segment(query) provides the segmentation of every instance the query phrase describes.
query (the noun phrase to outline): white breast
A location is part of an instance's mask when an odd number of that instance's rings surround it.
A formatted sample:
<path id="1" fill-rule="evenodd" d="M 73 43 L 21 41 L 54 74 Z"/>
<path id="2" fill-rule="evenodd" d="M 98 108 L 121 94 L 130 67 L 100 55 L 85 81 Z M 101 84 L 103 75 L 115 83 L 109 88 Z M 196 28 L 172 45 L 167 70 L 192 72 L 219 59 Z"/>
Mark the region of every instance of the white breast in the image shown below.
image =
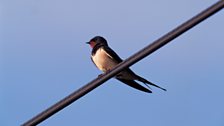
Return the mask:
<path id="1" fill-rule="evenodd" d="M 94 56 L 92 56 L 92 59 L 94 63 L 95 63 L 98 68 L 104 72 L 108 71 L 106 70 L 111 70 L 113 67 L 117 65 L 117 61 L 116 63 L 114 60 L 111 59 L 114 59 L 101 48 L 97 50 Z"/>

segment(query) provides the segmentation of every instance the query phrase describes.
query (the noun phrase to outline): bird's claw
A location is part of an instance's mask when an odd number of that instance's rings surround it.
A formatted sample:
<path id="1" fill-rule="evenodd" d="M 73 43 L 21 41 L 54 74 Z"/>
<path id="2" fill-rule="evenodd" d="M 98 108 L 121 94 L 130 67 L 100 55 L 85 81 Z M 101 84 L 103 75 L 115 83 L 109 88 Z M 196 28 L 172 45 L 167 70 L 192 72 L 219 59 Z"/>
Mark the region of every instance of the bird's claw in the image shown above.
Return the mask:
<path id="1" fill-rule="evenodd" d="M 109 73 L 111 70 L 110 69 L 108 70 L 103 73 L 98 75 L 98 77 L 101 77 L 105 74 Z"/>
<path id="2" fill-rule="evenodd" d="M 98 78 L 103 76 L 103 74 L 99 74 L 98 77 Z"/>

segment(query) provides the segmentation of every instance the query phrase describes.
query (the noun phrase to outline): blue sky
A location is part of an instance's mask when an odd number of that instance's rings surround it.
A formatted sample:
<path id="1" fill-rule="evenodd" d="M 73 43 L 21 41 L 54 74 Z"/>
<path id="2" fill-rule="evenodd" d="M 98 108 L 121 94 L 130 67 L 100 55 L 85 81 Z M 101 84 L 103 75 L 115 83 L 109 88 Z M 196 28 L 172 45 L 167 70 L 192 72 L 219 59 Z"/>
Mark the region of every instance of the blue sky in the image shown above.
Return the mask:
<path id="1" fill-rule="evenodd" d="M 180 24 L 216 2 L 215 0 L 210 0 L 198 1 L 194 0 L 182 1 L 175 0 L 167 1 L 151 1 L 143 0 L 134 2 L 126 0 L 122 1 L 115 0 L 111 1 L 95 0 L 91 1 L 83 0 L 19 0 L 0 0 L 0 97 L 1 101 L 0 108 L 0 126 L 12 126 L 21 124 L 79 88 L 98 76 L 101 72 L 95 68 L 90 59 L 90 47 L 84 43 L 96 35 L 104 36 L 108 41 L 110 46 L 124 59 L 130 56 L 164 34 Z M 68 126 L 72 125 L 87 126 L 104 126 L 125 125 L 134 126 L 138 125 L 173 126 L 224 126 L 224 110 L 223 92 L 224 84 L 224 58 L 223 60 L 224 49 L 223 24 L 224 20 L 223 11 L 221 11 L 187 32 L 156 52 L 131 67 L 135 72 L 153 82 L 169 90 L 165 92 L 152 87 L 153 93 L 149 94 L 135 90 L 121 83 L 114 79 L 111 79 L 101 86 L 45 121 L 39 126 L 59 126 L 64 125 Z"/>

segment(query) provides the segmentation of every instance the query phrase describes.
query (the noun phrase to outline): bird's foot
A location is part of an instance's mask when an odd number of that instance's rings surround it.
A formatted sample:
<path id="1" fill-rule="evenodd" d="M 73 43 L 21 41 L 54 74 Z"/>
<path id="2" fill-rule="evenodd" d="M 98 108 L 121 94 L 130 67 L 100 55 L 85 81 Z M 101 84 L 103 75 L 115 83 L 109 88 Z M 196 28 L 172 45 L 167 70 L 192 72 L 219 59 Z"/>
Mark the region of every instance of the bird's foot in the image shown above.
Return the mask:
<path id="1" fill-rule="evenodd" d="M 99 74 L 98 77 L 98 78 L 103 76 L 103 74 Z"/>
<path id="2" fill-rule="evenodd" d="M 110 69 L 108 70 L 103 73 L 98 75 L 98 77 L 101 77 L 105 74 L 109 73 L 111 70 Z"/>

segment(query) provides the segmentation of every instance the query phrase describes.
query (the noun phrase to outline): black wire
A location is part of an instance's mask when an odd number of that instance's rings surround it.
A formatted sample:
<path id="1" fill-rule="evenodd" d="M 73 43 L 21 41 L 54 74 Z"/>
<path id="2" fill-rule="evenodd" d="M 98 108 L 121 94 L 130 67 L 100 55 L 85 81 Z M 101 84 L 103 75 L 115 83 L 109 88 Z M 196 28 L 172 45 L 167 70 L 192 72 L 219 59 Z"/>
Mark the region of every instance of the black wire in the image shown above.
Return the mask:
<path id="1" fill-rule="evenodd" d="M 122 62 L 109 72 L 104 74 L 98 78 L 95 79 L 63 99 L 50 107 L 44 111 L 34 117 L 23 124 L 21 125 L 24 126 L 30 126 L 37 125 L 57 112 L 66 107 L 78 99 L 91 91 L 102 84 L 106 81 L 114 76 L 120 72 L 124 69 L 130 66 L 144 58 L 155 51 L 163 46 L 180 35 L 191 28 L 220 10 L 224 7 L 224 0 L 221 0 L 216 3 L 189 20 L 178 27 L 171 31 L 152 43 Z"/>

